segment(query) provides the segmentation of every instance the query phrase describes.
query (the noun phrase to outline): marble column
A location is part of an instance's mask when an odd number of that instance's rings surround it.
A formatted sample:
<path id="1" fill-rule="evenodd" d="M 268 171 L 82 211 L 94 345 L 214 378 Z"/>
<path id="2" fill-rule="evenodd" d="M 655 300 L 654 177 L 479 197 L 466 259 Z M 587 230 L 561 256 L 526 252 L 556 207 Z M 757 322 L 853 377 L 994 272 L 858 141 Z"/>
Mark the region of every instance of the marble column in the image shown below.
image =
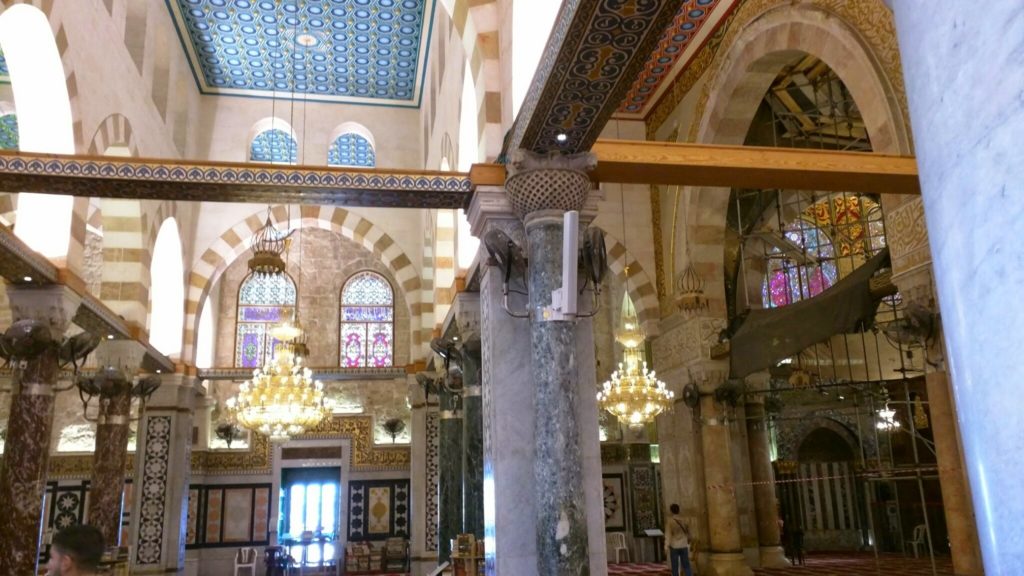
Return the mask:
<path id="1" fill-rule="evenodd" d="M 502 304 L 502 272 L 483 252 L 480 288 L 481 372 L 484 430 L 484 522 L 486 573 L 490 576 L 527 576 L 556 574 L 538 566 L 539 522 L 532 504 L 540 491 L 534 469 L 543 458 L 552 467 L 551 456 L 535 453 L 536 438 L 540 431 L 535 404 L 537 384 L 527 368 L 532 364 L 530 322 L 507 314 Z M 581 563 L 574 574 L 607 575 L 595 388 L 592 328 L 589 321 L 580 321 L 575 328 L 574 354 L 578 361 L 579 400 L 574 418 L 583 431 L 581 443 L 583 477 L 579 480 L 585 494 L 587 531 L 589 536 L 589 568 Z M 474 236 L 481 238 L 490 230 L 501 230 L 522 247 L 526 246 L 523 224 L 513 211 L 509 197 L 501 187 L 478 187 L 470 205 L 469 216 Z M 509 306 L 519 313 L 527 308 L 525 299 L 513 293 Z M 587 208 L 596 210 L 597 194 L 592 192 Z"/>
<path id="2" fill-rule="evenodd" d="M 442 390 L 440 397 L 440 428 L 439 481 L 438 558 L 439 565 L 451 557 L 451 542 L 463 529 L 463 462 L 464 454 L 461 382 L 462 376 L 460 369 L 453 366 L 447 374 L 449 390 Z"/>
<path id="3" fill-rule="evenodd" d="M 700 412 L 702 423 L 702 446 L 708 510 L 709 546 L 709 573 L 713 576 L 749 576 L 753 574 L 746 561 L 743 551 L 737 504 L 736 483 L 733 473 L 731 453 L 730 428 L 731 424 L 723 407 L 715 401 L 712 389 L 701 395 Z"/>
<path id="4" fill-rule="evenodd" d="M 553 293 L 562 287 L 563 213 L 568 210 L 582 210 L 590 185 L 585 171 L 593 156 L 566 157 L 557 165 L 521 151 L 514 155 L 506 188 L 514 204 L 530 210 L 524 217 L 528 257 L 527 282 L 529 297 L 527 312 L 530 321 L 531 343 L 530 371 L 535 387 L 535 472 L 537 540 L 537 569 L 540 574 L 555 576 L 585 574 L 589 561 L 586 502 L 583 478 L 583 457 L 580 445 L 580 427 L 577 417 L 579 389 L 575 316 L 559 317 Z"/>
<path id="5" fill-rule="evenodd" d="M 763 396 L 748 397 L 746 407 L 747 437 L 754 496 L 754 501 L 761 568 L 782 568 L 790 566 L 782 547 L 778 522 L 778 510 L 770 449 L 770 442 Z"/>
<path id="6" fill-rule="evenodd" d="M 96 432 L 96 440 L 91 480 L 88 522 L 102 532 L 107 546 L 120 545 L 120 533 L 126 462 L 127 462 L 132 383 L 128 378 L 140 367 L 146 349 L 136 341 L 103 341 L 96 353 L 99 366 L 121 368 L 123 377 L 110 380 L 98 398 L 99 408 Z"/>
<path id="7" fill-rule="evenodd" d="M 188 490 L 191 471 L 191 444 L 194 406 L 202 391 L 194 386 L 193 379 L 178 373 L 163 376 L 161 385 L 147 404 L 145 412 L 139 423 L 131 520 L 130 541 L 134 543 L 132 575 L 177 573 L 184 571 Z"/>
<path id="8" fill-rule="evenodd" d="M 24 354 L 13 362 L 12 393 L 2 471 L 0 475 L 0 510 L 4 520 L 0 524 L 0 574 L 35 574 L 40 542 L 43 498 L 50 452 L 51 431 L 53 424 L 55 387 L 59 373 L 59 345 L 80 303 L 80 297 L 65 287 L 56 285 L 39 288 L 9 286 L 7 290 L 15 324 L 6 332 L 17 342 L 27 344 L 33 342 L 46 344 Z M 30 337 L 24 329 L 38 331 Z"/>
<path id="9" fill-rule="evenodd" d="M 478 540 L 484 538 L 483 486 L 483 434 L 482 391 L 479 372 L 480 360 L 480 344 L 478 334 L 476 339 L 467 341 L 462 348 L 462 360 L 464 383 L 463 414 L 465 450 L 463 495 L 464 501 L 464 531 L 475 535 Z"/>
<path id="10" fill-rule="evenodd" d="M 1018 399 L 1024 368 L 1020 360 L 1020 338 L 1024 309 L 1018 304 L 1024 277 L 1024 245 L 1019 241 L 1024 207 L 1024 164 L 1019 139 L 1024 130 L 1024 102 L 1020 96 L 1024 80 L 1024 6 L 1019 2 L 985 2 L 976 10 L 957 10 L 961 5 L 950 0 L 929 4 L 900 0 L 893 3 L 935 274 L 947 346 L 947 356 L 986 574 L 1024 574 L 1024 497 L 1019 482 L 1024 432 Z"/>

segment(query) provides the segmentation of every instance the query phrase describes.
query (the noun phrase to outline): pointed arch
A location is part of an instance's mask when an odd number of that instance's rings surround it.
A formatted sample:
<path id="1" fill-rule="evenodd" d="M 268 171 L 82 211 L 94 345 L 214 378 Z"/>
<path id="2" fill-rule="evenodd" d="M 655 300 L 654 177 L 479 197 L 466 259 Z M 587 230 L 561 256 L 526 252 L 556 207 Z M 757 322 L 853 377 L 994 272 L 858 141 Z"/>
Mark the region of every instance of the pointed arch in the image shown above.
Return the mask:
<path id="1" fill-rule="evenodd" d="M 428 296 L 422 291 L 420 275 L 410 258 L 389 235 L 368 219 L 340 207 L 328 206 L 301 206 L 300 213 L 288 221 L 288 212 L 285 206 L 275 206 L 271 210 L 275 223 L 288 222 L 289 226 L 313 227 L 331 231 L 357 243 L 378 257 L 391 273 L 397 285 L 404 292 L 412 325 L 425 306 L 421 299 Z M 190 364 L 195 363 L 196 345 L 199 319 L 212 288 L 229 265 L 248 250 L 253 235 L 265 223 L 266 211 L 259 210 L 226 231 L 206 249 L 190 269 L 187 293 L 183 360 Z M 419 330 L 412 333 L 412 350 L 417 349 L 422 344 L 424 336 Z"/>
<path id="2" fill-rule="evenodd" d="M 634 256 L 630 254 L 621 242 L 606 232 L 605 239 L 607 249 L 609 269 L 618 281 L 627 286 L 627 291 L 636 309 L 638 319 L 649 339 L 659 335 L 658 322 L 660 318 L 660 309 L 656 291 L 654 284 L 647 272 Z M 629 283 L 626 285 L 627 273 L 627 266 Z"/>

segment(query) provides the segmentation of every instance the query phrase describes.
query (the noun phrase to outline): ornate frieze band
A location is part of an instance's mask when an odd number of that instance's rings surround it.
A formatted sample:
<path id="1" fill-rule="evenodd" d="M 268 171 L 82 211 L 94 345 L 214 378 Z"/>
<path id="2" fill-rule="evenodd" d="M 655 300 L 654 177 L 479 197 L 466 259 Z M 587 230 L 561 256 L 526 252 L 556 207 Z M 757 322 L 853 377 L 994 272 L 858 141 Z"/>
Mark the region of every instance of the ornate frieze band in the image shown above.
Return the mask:
<path id="1" fill-rule="evenodd" d="M 159 200 L 276 203 L 401 208 L 463 208 L 468 205 L 471 189 L 469 175 L 458 173 L 336 168 L 284 167 L 256 164 L 241 164 L 119 158 L 44 155 L 19 152 L 0 152 L 0 189 L 107 198 L 146 198 Z"/>
<path id="2" fill-rule="evenodd" d="M 369 416 L 348 416 L 331 418 L 313 430 L 295 439 L 351 439 L 351 469 L 357 471 L 408 470 L 410 465 L 410 449 L 405 446 L 376 446 L 373 442 L 373 418 Z M 225 474 L 268 474 L 272 468 L 272 450 L 267 437 L 253 432 L 250 451 L 193 451 L 191 457 L 193 475 L 204 474 L 210 475 Z"/>
<path id="3" fill-rule="evenodd" d="M 506 152 L 520 148 L 541 152 L 553 150 L 575 152 L 588 150 L 620 104 L 652 53 L 663 33 L 679 12 L 683 0 L 653 0 L 637 3 L 625 3 L 615 0 L 580 1 L 567 0 L 558 15 L 545 51 L 517 119 Z M 565 140 L 557 139 L 564 134 Z"/>

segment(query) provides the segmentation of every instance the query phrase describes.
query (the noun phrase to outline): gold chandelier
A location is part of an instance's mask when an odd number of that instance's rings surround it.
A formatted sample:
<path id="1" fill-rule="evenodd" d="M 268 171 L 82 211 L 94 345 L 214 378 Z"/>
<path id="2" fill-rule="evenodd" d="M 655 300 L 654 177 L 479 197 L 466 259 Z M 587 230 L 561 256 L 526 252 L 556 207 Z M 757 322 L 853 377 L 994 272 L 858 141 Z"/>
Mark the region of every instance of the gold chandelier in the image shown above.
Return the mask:
<path id="1" fill-rule="evenodd" d="M 241 385 L 237 396 L 228 400 L 227 406 L 241 426 L 268 436 L 273 441 L 284 441 L 317 425 L 327 417 L 329 412 L 324 400 L 323 384 L 319 381 L 314 381 L 310 370 L 302 365 L 302 358 L 296 355 L 291 345 L 286 344 L 279 347 L 273 359 L 269 360 L 262 370 L 256 368 L 252 378 Z"/>
<path id="2" fill-rule="evenodd" d="M 627 294 L 622 327 L 616 334 L 616 340 L 624 346 L 623 360 L 612 374 L 610 380 L 605 382 L 597 395 L 598 406 L 616 416 L 620 422 L 624 422 L 631 426 L 638 426 L 651 421 L 660 413 L 671 409 L 674 399 L 674 392 L 666 388 L 665 383 L 657 379 L 654 371 L 648 369 L 641 350 L 644 340 L 644 334 L 640 327 L 633 304 Z"/>

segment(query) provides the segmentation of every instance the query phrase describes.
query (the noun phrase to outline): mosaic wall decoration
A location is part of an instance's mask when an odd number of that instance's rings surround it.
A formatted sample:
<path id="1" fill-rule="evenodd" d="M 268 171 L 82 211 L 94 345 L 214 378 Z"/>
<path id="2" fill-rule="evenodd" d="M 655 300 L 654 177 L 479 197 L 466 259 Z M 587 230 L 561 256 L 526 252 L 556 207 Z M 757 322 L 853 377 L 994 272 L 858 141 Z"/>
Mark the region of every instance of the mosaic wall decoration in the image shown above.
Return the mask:
<path id="1" fill-rule="evenodd" d="M 272 484 L 264 483 L 254 484 L 205 485 L 191 485 L 189 489 L 189 508 L 186 547 L 190 549 L 238 546 L 256 546 L 269 544 L 269 522 Z"/>
<path id="2" fill-rule="evenodd" d="M 328 165 L 335 166 L 367 167 L 371 168 L 376 166 L 374 149 L 367 139 L 357 134 L 348 133 L 338 136 L 331 144 L 328 151 Z"/>
<path id="3" fill-rule="evenodd" d="M 343 288 L 341 297 L 340 350 L 341 365 L 348 368 L 361 367 L 389 367 L 393 365 L 394 331 L 394 300 L 393 291 L 388 281 L 382 276 L 374 272 L 367 271 L 356 274 L 347 280 Z"/>
<path id="4" fill-rule="evenodd" d="M 253 368 L 260 367 L 272 356 L 278 341 L 270 335 L 271 328 L 280 321 L 292 318 L 296 300 L 296 289 L 294 281 L 288 274 L 268 276 L 250 274 L 241 284 L 239 291 L 236 328 L 235 363 L 237 367 Z"/>
<path id="5" fill-rule="evenodd" d="M 188 500 L 186 526 L 186 547 L 193 547 L 197 542 L 198 532 L 199 506 L 200 490 L 194 487 L 190 487 L 188 495 Z"/>
<path id="6" fill-rule="evenodd" d="M 634 534 L 642 534 L 644 530 L 660 528 L 660 500 L 658 492 L 655 466 L 650 464 L 642 464 L 640 465 L 630 465 L 629 471 L 632 517 L 632 530 Z"/>
<path id="7" fill-rule="evenodd" d="M 7 150 L 19 150 L 19 131 L 17 118 L 17 114 L 6 114 L 0 117 L 0 149 Z"/>
<path id="8" fill-rule="evenodd" d="M 439 538 L 438 531 L 438 509 L 439 461 L 439 414 L 435 411 L 428 410 L 426 416 L 426 448 L 427 452 L 426 465 L 426 502 L 425 511 L 426 551 L 437 551 Z"/>
<path id="9" fill-rule="evenodd" d="M 86 480 L 47 481 L 44 496 L 44 504 L 42 514 L 45 532 L 52 532 L 88 521 L 90 481 Z M 127 480 L 124 485 L 120 541 L 123 546 L 128 543 L 133 486 L 131 480 Z M 40 560 L 45 563 L 48 559 L 49 545 L 40 546 Z"/>
<path id="10" fill-rule="evenodd" d="M 136 564 L 142 565 L 160 563 L 162 554 L 164 510 L 165 506 L 164 501 L 167 489 L 169 453 L 171 446 L 171 416 L 149 416 L 146 422 L 146 434 L 145 451 L 143 455 L 142 486 L 139 534 L 136 552 Z"/>
<path id="11" fill-rule="evenodd" d="M 667 79 L 671 70 L 686 48 L 692 41 L 720 0 L 685 0 L 672 23 L 659 40 L 656 51 L 650 56 L 619 108 L 618 112 L 639 113 L 649 104 L 652 97 L 663 81 Z"/>
<path id="12" fill-rule="evenodd" d="M 604 510 L 605 525 L 606 531 L 621 531 L 625 530 L 625 494 L 623 488 L 623 474 L 604 474 L 602 479 L 603 489 L 602 495 Z"/>
<path id="13" fill-rule="evenodd" d="M 348 541 L 383 540 L 392 537 L 408 538 L 410 505 L 409 492 L 409 479 L 395 480 L 353 481 L 349 483 L 349 504 Z"/>
<path id="14" fill-rule="evenodd" d="M 434 9 L 434 0 L 210 0 L 168 0 L 169 7 L 201 92 L 269 97 L 280 97 L 282 92 L 295 92 L 314 100 L 341 102 L 360 102 L 412 106 L 417 105 L 428 46 L 429 28 Z"/>
<path id="15" fill-rule="evenodd" d="M 0 50 L 0 81 L 6 82 L 10 82 L 10 73 L 9 69 L 8 64 L 2 50 Z"/>

